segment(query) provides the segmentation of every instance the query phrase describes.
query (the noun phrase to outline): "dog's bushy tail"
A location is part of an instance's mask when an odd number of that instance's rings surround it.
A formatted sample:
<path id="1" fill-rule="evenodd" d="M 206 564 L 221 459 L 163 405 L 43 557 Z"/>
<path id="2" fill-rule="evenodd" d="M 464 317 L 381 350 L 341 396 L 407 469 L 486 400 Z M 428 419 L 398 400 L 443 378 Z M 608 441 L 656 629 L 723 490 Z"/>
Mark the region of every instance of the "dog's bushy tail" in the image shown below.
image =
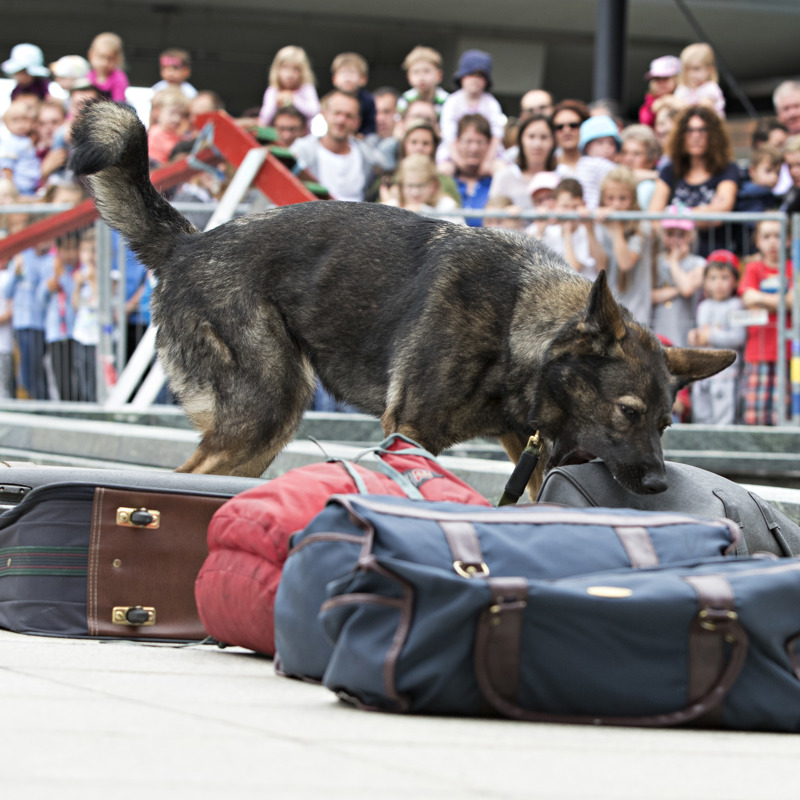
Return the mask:
<path id="1" fill-rule="evenodd" d="M 85 175 L 98 210 L 107 224 L 121 233 L 144 264 L 157 272 L 180 234 L 198 233 L 197 228 L 171 206 L 154 188 L 149 177 L 148 143 L 146 130 L 132 109 L 109 101 L 97 101 L 86 106 L 72 125 L 72 140 L 74 148 L 70 164 L 77 175 Z"/>

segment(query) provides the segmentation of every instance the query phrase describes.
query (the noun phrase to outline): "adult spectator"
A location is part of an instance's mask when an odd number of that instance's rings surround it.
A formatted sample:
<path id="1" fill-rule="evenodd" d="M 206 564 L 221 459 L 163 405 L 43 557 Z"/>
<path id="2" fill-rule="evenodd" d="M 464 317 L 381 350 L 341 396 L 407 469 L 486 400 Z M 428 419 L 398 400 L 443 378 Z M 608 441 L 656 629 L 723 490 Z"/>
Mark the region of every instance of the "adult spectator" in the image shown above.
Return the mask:
<path id="1" fill-rule="evenodd" d="M 307 136 L 297 140 L 291 148 L 300 168 L 309 170 L 334 198 L 340 200 L 363 201 L 367 189 L 371 184 L 377 171 L 386 167 L 383 157 L 377 150 L 355 136 L 360 126 L 360 105 L 357 98 L 341 90 L 333 90 L 322 99 L 322 113 L 328 129 L 322 137 Z"/>
<path id="2" fill-rule="evenodd" d="M 72 121 L 89 101 L 109 97 L 86 78 L 75 79 L 69 94 L 69 103 L 65 122 L 54 132 L 50 148 L 43 158 L 41 165 L 42 174 L 48 176 L 48 181 L 57 175 L 60 179 L 71 180 L 72 176 L 68 173 L 68 159 L 72 149 L 70 128 Z"/>
<path id="3" fill-rule="evenodd" d="M 553 98 L 549 92 L 541 89 L 533 89 L 525 93 L 522 97 L 520 103 L 520 118 L 530 115 L 538 114 L 547 116 L 551 115 L 554 107 Z"/>
<path id="4" fill-rule="evenodd" d="M 636 195 L 639 208 L 644 209 L 648 208 L 655 186 L 655 181 L 658 175 L 656 168 L 656 164 L 661 154 L 661 149 L 653 129 L 649 125 L 635 124 L 626 127 L 621 131 L 622 144 L 618 161 L 633 172 L 636 182 Z"/>
<path id="5" fill-rule="evenodd" d="M 492 138 L 492 132 L 490 124 L 486 118 L 479 114 L 468 114 L 461 117 L 458 123 L 454 151 L 457 156 L 454 160 L 456 167 L 454 177 L 461 199 L 461 207 L 467 209 L 484 209 L 489 197 L 489 191 L 492 181 L 492 175 L 486 172 L 485 159 L 490 150 Z M 466 220 L 469 226 L 478 227 L 482 226 L 482 219 L 469 216 Z"/>
<path id="6" fill-rule="evenodd" d="M 781 83 L 775 90 L 773 94 L 773 103 L 778 121 L 785 126 L 789 136 L 800 135 L 800 80 L 788 80 Z M 775 193 L 779 195 L 784 194 L 792 188 L 793 184 L 788 168 L 785 164 L 781 171 L 778 183 L 775 188 Z"/>
<path id="7" fill-rule="evenodd" d="M 273 118 L 272 126 L 275 130 L 277 134 L 277 144 L 287 149 L 291 147 L 295 141 L 302 137 L 307 129 L 307 120 L 304 114 L 300 110 L 290 105 L 279 108 Z"/>
<path id="8" fill-rule="evenodd" d="M 766 117 L 759 120 L 753 132 L 751 139 L 751 148 L 754 150 L 763 145 L 767 145 L 782 150 L 789 135 L 788 128 L 775 117 Z"/>
<path id="9" fill-rule="evenodd" d="M 390 169 L 395 169 L 398 159 L 398 140 L 395 136 L 395 130 L 397 119 L 397 105 L 399 94 L 397 90 L 392 87 L 385 86 L 377 89 L 373 92 L 376 110 L 376 129 L 374 133 L 368 134 L 364 137 L 366 141 L 382 153 Z"/>
<path id="10" fill-rule="evenodd" d="M 541 114 L 532 114 L 522 119 L 517 132 L 517 156 L 514 162 L 497 170 L 493 177 L 489 193 L 490 197 L 505 196 L 511 198 L 512 204 L 524 210 L 532 208 L 533 204 L 529 188 L 532 178 L 538 173 L 544 171 L 554 171 L 556 166 L 555 153 L 555 134 L 550 118 Z"/>
<path id="11" fill-rule="evenodd" d="M 567 99 L 560 102 L 554 107 L 552 118 L 556 138 L 558 171 L 563 177 L 574 176 L 578 161 L 581 156 L 579 148 L 580 125 L 589 117 L 589 110 L 581 100 Z"/>
<path id="12" fill-rule="evenodd" d="M 713 110 L 706 106 L 688 106 L 679 115 L 666 148 L 671 162 L 660 169 L 649 208 L 653 212 L 663 211 L 669 204 L 680 204 L 702 213 L 724 213 L 733 210 L 738 190 L 739 170 L 732 157 L 732 143 L 725 124 Z M 698 222 L 698 253 L 705 257 L 712 250 L 722 246 L 720 233 L 714 230 L 722 223 Z"/>

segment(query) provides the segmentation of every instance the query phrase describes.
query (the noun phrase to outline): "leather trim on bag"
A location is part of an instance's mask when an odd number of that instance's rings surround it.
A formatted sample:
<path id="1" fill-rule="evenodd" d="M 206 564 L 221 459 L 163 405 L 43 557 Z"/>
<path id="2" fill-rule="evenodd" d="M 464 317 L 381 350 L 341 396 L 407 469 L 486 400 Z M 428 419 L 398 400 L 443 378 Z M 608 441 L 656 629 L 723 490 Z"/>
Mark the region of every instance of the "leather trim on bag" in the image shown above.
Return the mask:
<path id="1" fill-rule="evenodd" d="M 723 614 L 713 631 L 708 631 L 724 640 L 730 645 L 730 655 L 721 673 L 704 695 L 676 711 L 646 716 L 604 716 L 557 714 L 524 709 L 504 696 L 493 683 L 488 665 L 491 645 L 490 625 L 478 624 L 474 658 L 476 677 L 483 696 L 496 711 L 509 718 L 526 721 L 577 724 L 596 724 L 624 726 L 666 727 L 686 724 L 703 716 L 720 704 L 735 683 L 746 661 L 748 648 L 747 633 L 737 620 Z"/>
<path id="2" fill-rule="evenodd" d="M 717 617 L 722 617 L 735 612 L 735 597 L 728 581 L 720 575 L 696 575 L 684 579 L 697 593 L 699 614 L 692 624 L 689 635 L 689 671 L 688 700 L 692 703 L 698 702 L 714 684 L 724 667 L 725 654 L 724 641 L 716 632 Z M 716 727 L 720 726 L 722 714 L 722 704 L 720 703 L 698 719 L 698 723 Z"/>
<path id="3" fill-rule="evenodd" d="M 460 564 L 459 575 L 464 571 L 469 572 L 472 567 L 476 574 L 482 573 L 487 574 L 486 567 L 481 549 L 480 541 L 473 525 L 469 522 L 451 521 L 444 520 L 439 522 L 451 552 L 454 564 Z"/>
<path id="4" fill-rule="evenodd" d="M 639 526 L 630 525 L 628 526 L 618 526 L 614 529 L 629 558 L 631 567 L 638 568 L 654 566 L 660 564 L 654 545 L 646 528 Z"/>
<path id="5" fill-rule="evenodd" d="M 520 672 L 522 612 L 526 605 L 527 589 L 527 579 L 512 577 L 508 578 L 489 578 L 487 582 L 491 591 L 491 603 L 482 613 L 478 623 L 479 634 L 486 638 L 486 644 L 483 650 L 485 657 L 479 665 L 476 657 L 475 669 L 485 670 L 486 679 L 506 702 L 516 704 L 518 700 L 519 676 Z"/>

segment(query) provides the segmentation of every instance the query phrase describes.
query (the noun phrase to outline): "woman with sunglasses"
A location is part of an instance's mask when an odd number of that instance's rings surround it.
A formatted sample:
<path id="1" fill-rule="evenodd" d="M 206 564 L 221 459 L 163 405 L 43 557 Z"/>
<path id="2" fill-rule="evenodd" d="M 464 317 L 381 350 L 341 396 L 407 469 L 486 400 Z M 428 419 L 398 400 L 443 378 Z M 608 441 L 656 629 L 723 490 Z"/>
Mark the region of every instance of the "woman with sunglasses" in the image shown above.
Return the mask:
<path id="1" fill-rule="evenodd" d="M 567 99 L 558 103 L 553 110 L 552 119 L 557 150 L 558 173 L 563 177 L 574 177 L 577 163 L 581 155 L 579 148 L 580 126 L 589 116 L 589 110 L 581 100 Z"/>
<path id="2" fill-rule="evenodd" d="M 701 213 L 729 212 L 733 209 L 738 191 L 739 170 L 732 156 L 732 144 L 725 123 L 709 106 L 698 105 L 688 107 L 679 114 L 667 143 L 666 152 L 670 160 L 660 171 L 649 207 L 650 212 L 662 211 L 670 204 L 683 205 Z M 697 253 L 706 257 L 712 250 L 726 246 L 726 233 L 720 227 L 721 223 L 697 221 Z"/>

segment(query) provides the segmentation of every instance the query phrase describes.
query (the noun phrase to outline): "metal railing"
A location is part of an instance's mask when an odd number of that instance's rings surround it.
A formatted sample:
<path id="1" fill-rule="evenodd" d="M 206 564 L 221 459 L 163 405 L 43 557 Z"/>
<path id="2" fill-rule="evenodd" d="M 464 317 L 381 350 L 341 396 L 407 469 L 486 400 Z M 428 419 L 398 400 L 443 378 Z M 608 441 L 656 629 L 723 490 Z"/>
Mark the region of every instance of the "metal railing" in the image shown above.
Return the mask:
<path id="1" fill-rule="evenodd" d="M 790 363 L 786 360 L 787 343 L 786 264 L 787 243 L 791 240 L 793 271 L 792 307 L 800 309 L 800 215 L 794 215 L 791 221 L 781 212 L 744 213 L 736 212 L 709 214 L 684 210 L 677 215 L 698 222 L 720 223 L 729 229 L 733 226 L 743 227 L 761 220 L 777 221 L 780 226 L 780 263 L 778 271 L 778 346 L 776 375 L 778 397 L 787 397 L 787 379 L 790 385 L 790 419 L 787 418 L 786 405 L 780 401 L 776 410 L 778 425 L 800 425 L 800 312 L 793 315 L 789 334 L 791 354 Z M 96 226 L 100 331 L 98 350 L 98 399 L 102 402 L 109 390 L 106 367 L 111 364 L 115 373 L 121 374 L 126 364 L 125 287 L 125 251 L 119 247 L 116 263 L 112 264 L 111 233 L 103 222 L 91 223 Z M 595 215 L 576 212 L 556 212 L 456 209 L 451 212 L 436 212 L 437 217 L 500 219 L 516 219 L 528 223 L 538 220 L 593 220 Z M 37 218 L 68 209 L 63 205 L 25 203 L 0 207 L 0 216 L 15 213 L 25 213 Z M 639 212 L 611 212 L 603 218 L 610 221 L 657 221 L 667 218 L 674 219 L 676 215 L 663 212 Z M 175 203 L 182 212 L 214 213 L 219 204 L 191 203 Z M 240 204 L 235 207 L 236 214 L 247 213 L 251 206 Z"/>

